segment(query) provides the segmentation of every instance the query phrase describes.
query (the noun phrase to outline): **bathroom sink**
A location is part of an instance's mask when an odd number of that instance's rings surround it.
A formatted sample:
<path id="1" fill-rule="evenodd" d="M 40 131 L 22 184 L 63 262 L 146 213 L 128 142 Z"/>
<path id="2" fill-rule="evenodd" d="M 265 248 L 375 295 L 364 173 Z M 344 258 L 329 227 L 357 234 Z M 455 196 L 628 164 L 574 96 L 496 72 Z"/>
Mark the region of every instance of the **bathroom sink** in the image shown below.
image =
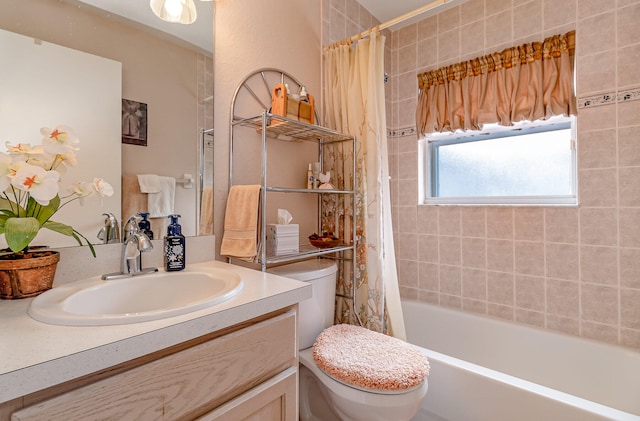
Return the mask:
<path id="1" fill-rule="evenodd" d="M 32 318 L 45 323 L 74 326 L 111 325 L 133 323 L 160 319 L 188 313 L 218 304 L 231 298 L 241 291 L 243 282 L 239 275 L 231 271 L 217 269 L 203 272 L 164 272 L 106 281 L 96 277 L 70 283 L 50 290 L 36 297 L 29 306 L 28 313 Z"/>

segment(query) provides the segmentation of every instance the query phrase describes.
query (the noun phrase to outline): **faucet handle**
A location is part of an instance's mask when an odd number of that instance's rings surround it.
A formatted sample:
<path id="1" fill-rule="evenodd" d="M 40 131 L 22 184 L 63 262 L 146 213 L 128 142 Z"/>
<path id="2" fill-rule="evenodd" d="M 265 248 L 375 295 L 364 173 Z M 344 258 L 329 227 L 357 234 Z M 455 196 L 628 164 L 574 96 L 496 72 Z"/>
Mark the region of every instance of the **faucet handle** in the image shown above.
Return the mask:
<path id="1" fill-rule="evenodd" d="M 143 218 L 138 214 L 130 217 L 125 225 L 125 240 L 131 236 L 135 237 L 136 245 L 138 251 L 142 252 L 152 250 L 153 246 L 150 239 L 140 228 L 139 223 Z"/>
<path id="2" fill-rule="evenodd" d="M 113 213 L 103 213 L 103 216 L 106 216 L 105 222 L 106 234 L 106 243 L 120 243 L 120 228 L 118 223 L 118 219 L 116 217 Z"/>
<path id="3" fill-rule="evenodd" d="M 123 228 L 123 236 L 125 240 L 131 235 L 134 234 L 139 233 L 139 229 L 138 222 L 142 218 L 138 215 L 133 215 L 128 219 Z"/>
<path id="4" fill-rule="evenodd" d="M 104 225 L 99 231 L 97 235 L 97 238 L 105 243 L 106 243 L 106 238 L 105 234 L 106 232 L 106 228 Z"/>
<path id="5" fill-rule="evenodd" d="M 138 233 L 137 243 L 137 247 L 140 252 L 145 252 L 149 251 L 153 249 L 153 245 L 150 239 L 145 233 L 141 232 Z"/>
<path id="6" fill-rule="evenodd" d="M 116 243 L 120 243 L 120 235 L 118 221 L 113 213 L 103 213 L 102 215 L 106 217 L 104 221 L 104 226 L 98 231 L 97 238 L 101 240 L 105 244 Z"/>

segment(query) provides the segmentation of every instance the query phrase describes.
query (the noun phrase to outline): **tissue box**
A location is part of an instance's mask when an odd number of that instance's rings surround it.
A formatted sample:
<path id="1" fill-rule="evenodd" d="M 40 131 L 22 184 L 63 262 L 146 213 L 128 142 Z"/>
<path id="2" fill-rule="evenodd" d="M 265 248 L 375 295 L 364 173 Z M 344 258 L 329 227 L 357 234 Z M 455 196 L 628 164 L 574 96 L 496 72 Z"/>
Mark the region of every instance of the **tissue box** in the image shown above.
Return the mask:
<path id="1" fill-rule="evenodd" d="M 267 250 L 268 254 L 273 255 L 277 255 L 297 253 L 299 252 L 299 241 L 298 236 L 285 236 L 283 237 L 277 237 L 279 238 L 269 237 L 267 240 Z"/>
<path id="2" fill-rule="evenodd" d="M 270 235 L 274 237 L 285 236 L 294 236 L 299 237 L 299 224 L 268 224 L 267 235 Z"/>
<path id="3" fill-rule="evenodd" d="M 272 255 L 278 255 L 295 253 L 299 252 L 299 224 L 268 224 L 267 231 L 267 252 Z"/>

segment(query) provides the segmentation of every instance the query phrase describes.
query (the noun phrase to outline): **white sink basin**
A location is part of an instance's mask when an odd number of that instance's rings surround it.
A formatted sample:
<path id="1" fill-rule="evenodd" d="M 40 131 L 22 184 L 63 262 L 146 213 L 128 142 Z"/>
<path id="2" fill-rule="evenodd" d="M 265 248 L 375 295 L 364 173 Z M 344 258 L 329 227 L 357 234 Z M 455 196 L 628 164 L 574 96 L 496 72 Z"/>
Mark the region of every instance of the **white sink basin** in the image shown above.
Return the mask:
<path id="1" fill-rule="evenodd" d="M 243 282 L 239 275 L 231 271 L 216 269 L 199 272 L 164 272 L 121 279 L 106 281 L 96 277 L 70 283 L 50 290 L 36 297 L 29 306 L 28 313 L 31 317 L 39 321 L 52 324 L 76 326 L 125 324 L 161 319 L 187 313 L 216 305 L 236 295 L 243 288 Z"/>

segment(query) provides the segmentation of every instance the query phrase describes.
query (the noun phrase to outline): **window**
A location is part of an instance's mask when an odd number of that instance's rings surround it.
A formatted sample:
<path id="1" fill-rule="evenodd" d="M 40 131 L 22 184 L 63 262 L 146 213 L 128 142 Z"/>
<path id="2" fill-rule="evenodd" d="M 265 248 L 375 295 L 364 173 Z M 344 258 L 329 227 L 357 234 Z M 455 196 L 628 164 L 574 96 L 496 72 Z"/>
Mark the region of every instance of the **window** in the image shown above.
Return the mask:
<path id="1" fill-rule="evenodd" d="M 432 204 L 576 204 L 576 176 L 575 117 L 554 117 L 545 121 L 525 122 L 509 127 L 494 125 L 484 125 L 482 131 L 474 131 L 432 134 L 420 140 L 421 203 Z"/>

